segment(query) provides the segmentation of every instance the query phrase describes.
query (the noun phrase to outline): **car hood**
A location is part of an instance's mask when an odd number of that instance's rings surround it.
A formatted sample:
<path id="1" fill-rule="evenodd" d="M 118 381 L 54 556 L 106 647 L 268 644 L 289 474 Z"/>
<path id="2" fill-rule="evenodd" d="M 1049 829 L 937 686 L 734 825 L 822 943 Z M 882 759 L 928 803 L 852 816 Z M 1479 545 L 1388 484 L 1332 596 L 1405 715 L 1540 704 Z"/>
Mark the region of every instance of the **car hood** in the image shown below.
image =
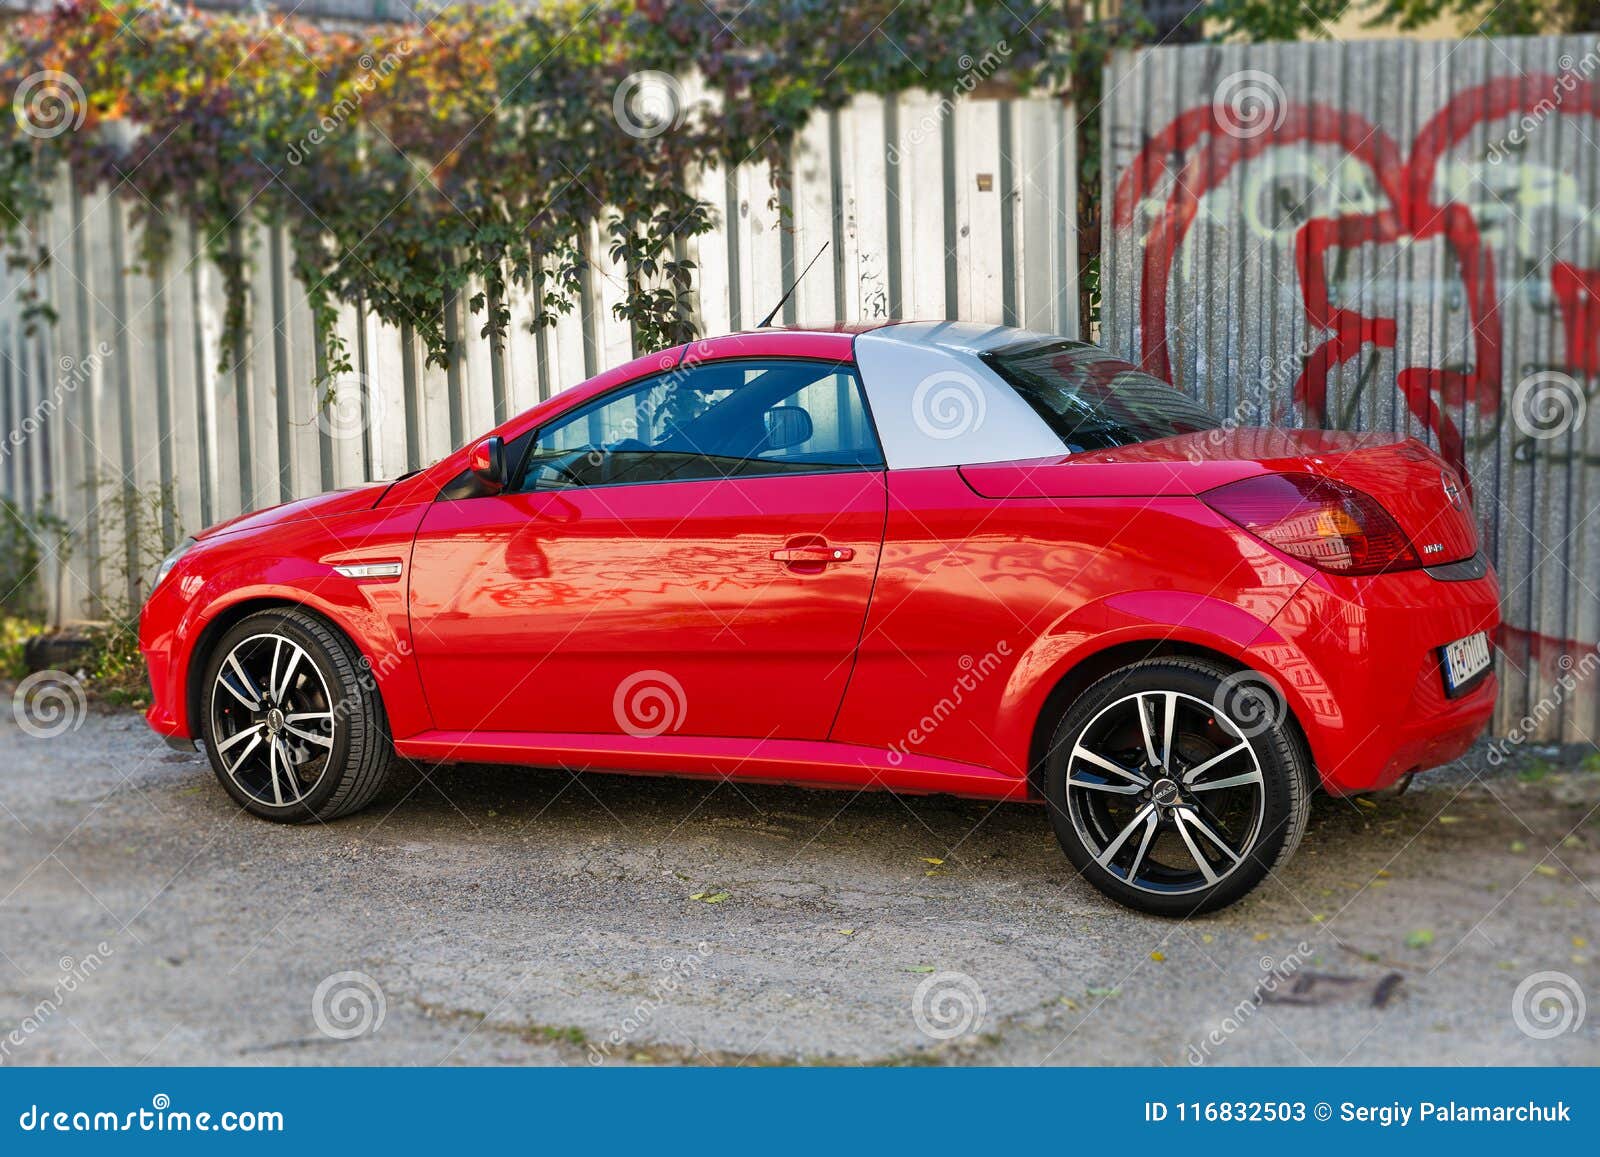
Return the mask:
<path id="1" fill-rule="evenodd" d="M 220 535 L 316 519 L 326 519 L 373 508 L 392 485 L 393 481 L 381 481 L 352 488 L 339 490 L 243 514 L 212 526 L 194 536 L 201 541 Z"/>

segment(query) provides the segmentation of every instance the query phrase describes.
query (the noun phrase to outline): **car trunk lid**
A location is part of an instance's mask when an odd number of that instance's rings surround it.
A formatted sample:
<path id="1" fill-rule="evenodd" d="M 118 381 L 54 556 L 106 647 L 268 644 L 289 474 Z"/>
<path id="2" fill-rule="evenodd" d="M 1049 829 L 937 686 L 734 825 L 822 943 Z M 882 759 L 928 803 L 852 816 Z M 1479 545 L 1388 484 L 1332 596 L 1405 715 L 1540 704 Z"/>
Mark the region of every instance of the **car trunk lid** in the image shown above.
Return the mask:
<path id="1" fill-rule="evenodd" d="M 1442 564 L 1472 557 L 1479 547 L 1465 482 L 1444 460 L 1415 439 L 1395 434 L 1238 428 L 1208 430 L 1120 447 L 1028 461 L 962 466 L 960 475 L 977 494 L 994 499 L 1048 499 L 1197 495 L 1231 482 L 1272 473 L 1306 473 L 1333 478 L 1370 495 L 1382 505 L 1411 540 L 1424 565 Z"/>

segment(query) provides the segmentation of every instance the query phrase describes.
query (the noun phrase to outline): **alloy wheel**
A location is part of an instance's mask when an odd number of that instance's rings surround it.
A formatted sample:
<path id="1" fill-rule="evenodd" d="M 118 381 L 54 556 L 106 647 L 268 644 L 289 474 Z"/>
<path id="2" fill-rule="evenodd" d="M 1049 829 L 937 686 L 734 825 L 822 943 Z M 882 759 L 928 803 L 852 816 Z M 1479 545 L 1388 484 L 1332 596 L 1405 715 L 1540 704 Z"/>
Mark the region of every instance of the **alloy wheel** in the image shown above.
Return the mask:
<path id="1" fill-rule="evenodd" d="M 329 765 L 335 741 L 335 706 L 322 673 L 302 646 L 281 634 L 266 633 L 249 636 L 234 646 L 217 671 L 211 695 L 211 731 L 217 756 L 230 779 L 242 791 L 262 804 L 280 808 L 298 804 L 314 790 Z"/>
<path id="2" fill-rule="evenodd" d="M 1244 863 L 1260 834 L 1266 807 L 1264 771 L 1250 736 L 1211 703 L 1182 692 L 1156 690 L 1130 694 L 1113 701 L 1091 718 L 1073 742 L 1066 768 L 1066 804 L 1070 819 L 1098 866 L 1128 885 L 1154 894 L 1179 895 L 1214 888 Z"/>

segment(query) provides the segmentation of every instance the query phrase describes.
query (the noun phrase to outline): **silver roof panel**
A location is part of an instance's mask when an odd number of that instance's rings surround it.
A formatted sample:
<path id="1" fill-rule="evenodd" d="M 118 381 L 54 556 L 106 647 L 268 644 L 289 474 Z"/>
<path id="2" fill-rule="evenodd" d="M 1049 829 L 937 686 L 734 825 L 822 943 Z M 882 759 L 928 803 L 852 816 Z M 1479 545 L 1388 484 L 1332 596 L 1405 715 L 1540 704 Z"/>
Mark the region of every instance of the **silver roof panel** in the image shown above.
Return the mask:
<path id="1" fill-rule="evenodd" d="M 891 325 L 860 334 L 855 341 L 856 360 L 889 468 L 904 469 L 964 465 L 1054 456 L 1066 452 L 1061 441 L 1025 401 L 978 358 L 982 352 L 1021 341 L 1066 339 L 1020 329 L 961 322 L 913 322 Z"/>

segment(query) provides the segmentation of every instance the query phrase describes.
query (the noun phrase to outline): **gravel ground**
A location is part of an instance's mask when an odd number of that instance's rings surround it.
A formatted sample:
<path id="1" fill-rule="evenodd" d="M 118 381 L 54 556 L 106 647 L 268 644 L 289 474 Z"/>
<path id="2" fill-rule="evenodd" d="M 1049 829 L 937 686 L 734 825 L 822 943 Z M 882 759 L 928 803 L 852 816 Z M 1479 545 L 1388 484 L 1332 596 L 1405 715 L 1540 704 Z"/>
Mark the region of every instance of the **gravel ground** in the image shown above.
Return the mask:
<path id="1" fill-rule="evenodd" d="M 1600 1064 L 1600 779 L 1593 750 L 1526 752 L 1494 769 L 1484 753 L 1422 778 L 1407 795 L 1366 801 L 1318 799 L 1309 834 L 1289 869 L 1231 910 L 1183 923 L 1144 918 L 1114 906 L 1074 876 L 1035 806 L 473 767 L 416 771 L 369 813 L 328 826 L 278 827 L 237 812 L 200 758 L 169 752 L 133 713 L 93 711 L 77 730 L 43 741 L 0 721 L 0 1064 L 970 1063 L 977 1064 Z M 1513 1007 L 1519 985 L 1541 971 L 1562 974 L 1524 985 L 1524 1006 L 1557 1019 L 1547 1040 Z M 1550 986 L 1589 997 L 1585 1019 L 1531 995 Z"/>

